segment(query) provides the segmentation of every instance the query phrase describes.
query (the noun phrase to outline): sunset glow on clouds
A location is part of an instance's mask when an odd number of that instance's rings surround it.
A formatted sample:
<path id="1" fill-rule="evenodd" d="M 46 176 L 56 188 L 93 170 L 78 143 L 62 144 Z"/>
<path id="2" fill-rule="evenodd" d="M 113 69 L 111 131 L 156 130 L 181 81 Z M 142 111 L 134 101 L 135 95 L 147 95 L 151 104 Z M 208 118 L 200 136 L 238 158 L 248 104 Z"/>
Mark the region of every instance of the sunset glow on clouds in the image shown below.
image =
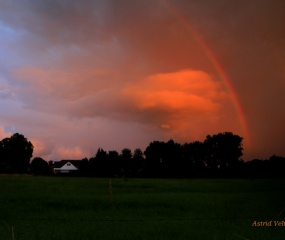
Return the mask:
<path id="1" fill-rule="evenodd" d="M 198 139 L 202 136 L 195 131 L 200 128 L 199 133 L 204 132 L 207 128 L 208 132 L 217 127 L 218 122 L 213 120 L 219 118 L 220 112 L 223 107 L 225 101 L 230 101 L 229 97 L 223 88 L 221 88 L 222 83 L 214 82 L 209 75 L 201 71 L 189 70 L 183 70 L 177 72 L 152 75 L 135 84 L 131 84 L 122 90 L 122 97 L 127 99 L 127 101 L 131 103 L 130 108 L 135 110 L 137 115 L 140 115 L 141 122 L 152 124 L 165 129 L 170 129 L 168 135 L 182 140 L 187 140 L 190 135 Z"/>
<path id="2" fill-rule="evenodd" d="M 285 42 L 283 3 L 277 0 L 268 2 L 252 1 L 250 3 L 237 1 L 184 1 L 180 0 L 136 1 L 92 0 L 72 1 L 54 0 L 48 1 L 18 0 L 14 1 L 2 0 L 0 6 L 0 137 L 4 138 L 16 132 L 24 134 L 35 146 L 34 156 L 41 156 L 48 160 L 59 160 L 65 158 L 78 159 L 94 155 L 99 147 L 109 150 L 120 150 L 125 147 L 133 149 L 139 147 L 143 149 L 153 140 L 167 141 L 171 138 L 181 143 L 204 139 L 206 135 L 227 131 L 246 137 L 244 126 L 240 122 L 240 114 L 245 118 L 252 144 L 245 139 L 245 159 L 256 157 L 267 157 L 271 154 L 285 155 L 283 146 L 284 138 L 282 132 L 284 120 L 284 72 L 283 67 Z M 221 72 L 209 57 L 205 44 L 230 81 L 226 84 Z M 227 84 L 232 88 L 242 111 L 238 110 L 228 89 Z M 199 36 L 194 36 L 187 26 L 191 26 Z"/>
<path id="3" fill-rule="evenodd" d="M 150 76 L 137 84 L 133 85 L 126 89 L 124 89 L 125 93 L 133 96 L 137 100 L 139 109 L 146 109 L 154 107 L 171 108 L 169 109 L 177 110 L 185 108 L 190 108 L 190 110 L 201 111 L 208 111 L 215 110 L 216 106 L 211 100 L 213 98 L 217 95 L 217 84 L 212 81 L 209 75 L 201 71 L 187 70 L 170 73 L 157 74 Z"/>

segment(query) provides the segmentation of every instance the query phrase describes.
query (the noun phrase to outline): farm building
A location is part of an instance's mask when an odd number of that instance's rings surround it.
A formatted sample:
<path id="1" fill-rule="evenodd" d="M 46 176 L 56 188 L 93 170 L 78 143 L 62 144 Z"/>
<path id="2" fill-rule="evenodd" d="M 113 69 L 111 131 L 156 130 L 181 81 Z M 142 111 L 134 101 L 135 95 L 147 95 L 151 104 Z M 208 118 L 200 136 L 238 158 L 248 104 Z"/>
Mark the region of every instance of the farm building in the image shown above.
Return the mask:
<path id="1" fill-rule="evenodd" d="M 60 160 L 62 161 L 54 162 L 53 170 L 54 168 L 54 173 L 59 173 L 57 174 L 64 173 L 62 174 L 74 173 L 78 171 L 79 169 L 80 163 L 81 165 L 81 160 Z"/>

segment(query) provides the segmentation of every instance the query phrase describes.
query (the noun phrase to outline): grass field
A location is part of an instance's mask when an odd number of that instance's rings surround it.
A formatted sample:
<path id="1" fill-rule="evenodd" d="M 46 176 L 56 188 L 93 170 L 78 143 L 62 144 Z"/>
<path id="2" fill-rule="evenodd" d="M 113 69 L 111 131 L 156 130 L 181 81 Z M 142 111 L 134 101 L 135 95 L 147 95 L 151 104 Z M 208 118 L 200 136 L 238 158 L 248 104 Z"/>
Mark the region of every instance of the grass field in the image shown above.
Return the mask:
<path id="1" fill-rule="evenodd" d="M 223 240 L 227 239 L 238 240 L 246 239 L 257 240 L 272 240 L 285 239 L 285 226 L 275 227 L 273 222 L 271 227 L 252 227 L 254 221 L 285 221 L 285 180 L 255 180 L 189 179 L 185 180 L 147 179 L 112 179 L 111 183 L 109 179 L 44 177 L 18 176 L 0 176 L 0 239 L 25 240 L 97 239 L 102 240 L 106 239 L 139 240 L 149 239 L 154 240 L 180 239 Z"/>

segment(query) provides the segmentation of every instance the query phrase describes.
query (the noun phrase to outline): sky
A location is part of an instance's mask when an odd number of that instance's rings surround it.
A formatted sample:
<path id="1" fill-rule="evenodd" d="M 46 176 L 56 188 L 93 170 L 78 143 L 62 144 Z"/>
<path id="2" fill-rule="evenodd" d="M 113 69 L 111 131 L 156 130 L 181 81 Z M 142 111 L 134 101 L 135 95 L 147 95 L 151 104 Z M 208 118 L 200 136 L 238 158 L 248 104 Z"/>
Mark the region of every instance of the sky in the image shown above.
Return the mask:
<path id="1" fill-rule="evenodd" d="M 198 140 L 203 141 L 207 136 L 223 132 L 232 132 L 243 137 L 244 160 L 264 159 L 274 155 L 285 156 L 285 93 L 285 2 L 281 0 L 148 0 L 38 0 L 0 0 L 0 139 L 8 137 L 17 132 L 22 134 L 35 145 L 33 157 L 41 157 L 47 160 L 76 159 L 89 158 L 95 155 L 99 147 L 105 150 L 145 149 L 151 141 L 167 141 L 171 139 L 182 144 Z"/>

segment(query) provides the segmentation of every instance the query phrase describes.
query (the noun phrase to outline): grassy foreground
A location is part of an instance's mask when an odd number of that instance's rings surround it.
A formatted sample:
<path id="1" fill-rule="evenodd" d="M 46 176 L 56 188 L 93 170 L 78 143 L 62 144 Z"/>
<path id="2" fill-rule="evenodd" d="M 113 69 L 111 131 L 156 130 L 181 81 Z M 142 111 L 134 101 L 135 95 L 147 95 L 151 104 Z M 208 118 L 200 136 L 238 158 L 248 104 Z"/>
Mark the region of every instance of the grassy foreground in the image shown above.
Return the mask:
<path id="1" fill-rule="evenodd" d="M 253 221 L 285 221 L 285 180 L 255 180 L 189 179 L 185 180 L 147 179 L 111 179 L 81 178 L 34 177 L 22 176 L 0 176 L 0 239 L 30 240 L 93 239 L 102 240 L 106 239 L 139 240 L 195 239 L 208 240 L 228 239 L 237 240 L 247 239 L 256 240 L 271 240 L 285 239 L 285 226 L 270 226 L 252 227 Z"/>

